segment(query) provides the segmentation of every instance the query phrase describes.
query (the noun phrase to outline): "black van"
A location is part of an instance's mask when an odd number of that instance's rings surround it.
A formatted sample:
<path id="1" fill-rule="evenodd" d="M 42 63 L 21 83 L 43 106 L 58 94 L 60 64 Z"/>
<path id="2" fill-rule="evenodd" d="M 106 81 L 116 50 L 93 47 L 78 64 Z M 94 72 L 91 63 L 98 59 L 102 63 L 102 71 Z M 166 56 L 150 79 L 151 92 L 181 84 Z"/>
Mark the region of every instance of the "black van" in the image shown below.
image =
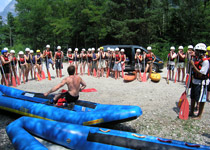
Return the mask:
<path id="1" fill-rule="evenodd" d="M 114 48 L 114 49 L 118 47 L 120 49 L 125 49 L 126 59 L 125 67 L 125 71 L 131 71 L 135 70 L 135 63 L 134 59 L 136 50 L 139 49 L 141 50 L 141 53 L 142 55 L 144 50 L 147 54 L 148 53 L 147 49 L 144 48 L 144 47 L 136 45 L 104 45 L 106 46 L 102 46 L 104 47 L 104 51 L 108 51 L 107 50 L 108 47 L 113 48 Z M 163 69 L 164 65 L 163 61 L 157 56 L 156 55 L 156 59 L 153 65 L 153 70 L 156 72 L 160 71 L 160 69 Z M 144 67 L 144 62 L 142 62 L 142 66 Z"/>

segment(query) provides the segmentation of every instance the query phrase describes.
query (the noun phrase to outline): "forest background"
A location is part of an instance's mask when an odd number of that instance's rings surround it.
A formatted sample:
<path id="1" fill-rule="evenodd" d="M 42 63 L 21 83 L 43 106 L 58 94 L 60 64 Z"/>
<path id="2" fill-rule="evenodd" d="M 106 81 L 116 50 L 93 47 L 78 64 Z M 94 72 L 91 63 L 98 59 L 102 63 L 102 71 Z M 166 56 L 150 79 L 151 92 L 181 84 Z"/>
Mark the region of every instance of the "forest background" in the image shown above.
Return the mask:
<path id="1" fill-rule="evenodd" d="M 186 51 L 188 45 L 194 45 L 201 42 L 205 43 L 207 46 L 210 45 L 210 4 L 209 0 L 17 0 L 16 8 L 17 16 L 13 17 L 12 13 L 8 13 L 7 18 L 7 23 L 3 23 L 1 16 L 0 19 L 0 48 L 8 47 L 17 51 L 23 50 L 27 47 L 35 50 L 39 49 L 43 50 L 47 44 L 51 45 L 52 50 L 55 50 L 58 45 L 62 46 L 62 49 L 65 50 L 69 47 L 73 48 L 78 47 L 79 49 L 84 48 L 94 47 L 96 48 L 102 45 L 112 44 L 115 45 L 119 44 L 140 45 L 144 47 L 152 46 L 154 53 L 163 59 L 166 60 L 170 47 L 175 46 L 177 51 L 178 45 L 183 45 Z"/>

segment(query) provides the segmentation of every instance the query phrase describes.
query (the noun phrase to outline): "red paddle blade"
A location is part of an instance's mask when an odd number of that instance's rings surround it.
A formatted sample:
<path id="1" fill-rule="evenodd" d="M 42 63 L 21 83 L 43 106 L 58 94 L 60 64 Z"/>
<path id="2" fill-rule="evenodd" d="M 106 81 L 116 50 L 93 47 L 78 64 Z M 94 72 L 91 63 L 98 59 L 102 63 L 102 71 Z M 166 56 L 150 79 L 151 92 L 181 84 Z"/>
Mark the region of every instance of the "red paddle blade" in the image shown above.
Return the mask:
<path id="1" fill-rule="evenodd" d="M 94 77 L 96 77 L 97 76 L 96 71 L 97 70 L 93 69 Z"/>
<path id="2" fill-rule="evenodd" d="M 42 71 L 41 74 L 42 75 L 42 79 L 46 79 L 44 71 Z"/>
<path id="3" fill-rule="evenodd" d="M 48 76 L 48 80 L 51 80 L 51 75 L 49 71 L 47 71 Z"/>
<path id="4" fill-rule="evenodd" d="M 40 81 L 42 80 L 42 79 L 38 73 L 39 72 L 36 72 L 36 76 L 39 82 Z"/>
<path id="5" fill-rule="evenodd" d="M 110 73 L 110 68 L 108 68 L 106 76 L 106 78 L 108 78 Z M 124 78 L 124 77 L 123 76 L 123 78 Z"/>
<path id="6" fill-rule="evenodd" d="M 6 86 L 9 86 L 7 79 L 5 79 L 5 82 Z"/>
<path id="7" fill-rule="evenodd" d="M 189 103 L 187 99 L 188 98 L 185 98 L 181 106 L 179 114 L 179 118 L 183 120 L 187 120 L 189 116 Z"/>
<path id="8" fill-rule="evenodd" d="M 19 77 L 16 75 L 16 79 L 19 86 L 21 83 Z"/>
<path id="9" fill-rule="evenodd" d="M 124 71 L 122 69 L 122 78 L 124 78 Z"/>
<path id="10" fill-rule="evenodd" d="M 187 87 L 187 85 L 189 78 L 189 74 L 186 75 L 186 80 L 185 84 Z"/>
<path id="11" fill-rule="evenodd" d="M 180 108 L 182 103 L 185 98 L 186 100 L 186 92 L 187 91 L 183 92 L 179 100 L 178 107 Z"/>
<path id="12" fill-rule="evenodd" d="M 90 71 L 88 67 L 88 76 L 90 76 Z"/>
<path id="13" fill-rule="evenodd" d="M 139 74 L 140 72 L 141 81 L 143 77 L 140 70 Z"/>
<path id="14" fill-rule="evenodd" d="M 93 88 L 88 88 L 90 89 L 84 89 L 80 92 L 97 92 L 97 90 Z"/>
<path id="15" fill-rule="evenodd" d="M 16 87 L 16 81 L 14 76 L 12 76 L 12 83 L 13 87 Z"/>
<path id="16" fill-rule="evenodd" d="M 146 82 L 147 81 L 146 76 L 146 72 L 144 72 L 142 80 L 142 82 Z"/>
<path id="17" fill-rule="evenodd" d="M 177 72 L 176 71 L 174 83 L 176 83 L 177 76 Z"/>
<path id="18" fill-rule="evenodd" d="M 60 72 L 60 79 L 62 76 L 62 70 L 60 68 L 59 72 L 60 70 L 59 74 Z"/>

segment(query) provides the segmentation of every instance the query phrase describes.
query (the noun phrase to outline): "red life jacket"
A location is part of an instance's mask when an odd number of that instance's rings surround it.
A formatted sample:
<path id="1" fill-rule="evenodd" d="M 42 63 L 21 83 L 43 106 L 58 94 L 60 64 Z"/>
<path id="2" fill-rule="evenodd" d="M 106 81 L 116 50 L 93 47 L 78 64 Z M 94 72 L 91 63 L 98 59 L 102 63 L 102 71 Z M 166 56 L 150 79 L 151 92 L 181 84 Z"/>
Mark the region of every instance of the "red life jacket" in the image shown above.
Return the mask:
<path id="1" fill-rule="evenodd" d="M 151 54 L 146 54 L 146 58 L 148 61 L 152 61 L 153 59 Z"/>
<path id="2" fill-rule="evenodd" d="M 8 56 L 4 56 L 3 54 L 3 58 L 5 61 L 9 61 L 9 60 Z M 5 64 L 1 63 L 3 64 L 1 65 L 7 65 Z"/>
<path id="3" fill-rule="evenodd" d="M 72 54 L 69 54 L 68 57 L 72 57 Z"/>
<path id="4" fill-rule="evenodd" d="M 49 60 L 51 58 L 51 54 L 50 51 L 46 51 L 46 54 Z"/>
<path id="5" fill-rule="evenodd" d="M 202 58 L 204 59 L 199 59 L 194 61 L 194 63 L 198 70 L 201 70 L 203 61 L 208 60 L 210 59 L 208 58 Z M 209 70 L 206 75 L 199 75 L 199 72 L 198 74 L 195 70 L 194 73 L 194 77 L 195 79 L 204 80 L 208 79 L 209 75 Z"/>
<path id="6" fill-rule="evenodd" d="M 56 55 L 56 59 L 61 59 L 61 52 L 57 52 Z"/>
<path id="7" fill-rule="evenodd" d="M 169 52 L 168 56 L 168 60 L 173 61 L 174 61 L 175 58 L 171 59 L 170 54 Z M 173 51 L 172 56 L 174 53 Z"/>
<path id="8" fill-rule="evenodd" d="M 120 59 L 120 55 L 118 54 L 115 55 L 117 61 L 121 60 Z"/>
<path id="9" fill-rule="evenodd" d="M 124 61 L 125 59 L 124 55 L 125 57 L 124 53 L 122 56 L 121 54 L 121 61 Z"/>
<path id="10" fill-rule="evenodd" d="M 179 55 L 179 62 L 185 62 L 185 58 L 181 58 L 180 53 Z M 182 54 L 184 54 L 183 52 Z"/>
<path id="11" fill-rule="evenodd" d="M 21 56 L 19 60 L 21 64 L 24 64 L 25 62 L 25 58 L 23 56 L 21 59 Z"/>

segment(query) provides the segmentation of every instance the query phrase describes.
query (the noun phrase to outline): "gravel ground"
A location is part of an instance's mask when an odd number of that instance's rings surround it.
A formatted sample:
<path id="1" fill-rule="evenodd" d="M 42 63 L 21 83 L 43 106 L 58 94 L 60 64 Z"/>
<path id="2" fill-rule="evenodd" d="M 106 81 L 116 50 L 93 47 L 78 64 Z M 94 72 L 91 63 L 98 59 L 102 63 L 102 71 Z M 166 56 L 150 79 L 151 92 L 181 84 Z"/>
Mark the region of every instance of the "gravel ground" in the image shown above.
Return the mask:
<path id="1" fill-rule="evenodd" d="M 124 83 L 122 79 L 116 80 L 112 78 L 102 78 L 98 79 L 86 75 L 82 76 L 87 84 L 87 88 L 96 88 L 99 92 L 91 93 L 80 93 L 80 99 L 81 99 L 104 104 L 129 105 L 137 105 L 141 107 L 143 111 L 143 115 L 137 119 L 129 122 L 119 124 L 112 126 L 105 126 L 108 128 L 133 132 L 148 135 L 171 139 L 189 142 L 206 145 L 210 146 L 210 103 L 208 102 L 205 104 L 204 113 L 201 120 L 194 120 L 190 118 L 186 121 L 181 120 L 177 118 L 179 111 L 177 107 L 177 103 L 181 95 L 185 89 L 184 84 L 180 82 L 174 83 L 171 80 L 169 84 L 167 84 L 165 79 L 167 72 L 166 67 L 160 73 L 162 77 L 159 83 L 154 83 L 150 81 L 143 83 L 136 81 L 128 83 Z M 0 149 L 7 150 L 13 149 L 8 137 L 5 131 L 6 126 L 11 122 L 19 117 L 19 116 L 4 111 L 0 111 Z M 30 81 L 26 84 L 22 84 L 17 88 L 19 89 L 36 92 L 45 92 L 58 83 L 63 79 L 61 78 L 54 78 L 56 72 L 51 70 L 52 77 L 52 81 L 44 80 L 40 82 L 34 81 Z M 63 72 L 66 77 L 67 75 L 66 69 Z M 64 64 L 64 68 L 66 68 L 68 64 Z"/>

